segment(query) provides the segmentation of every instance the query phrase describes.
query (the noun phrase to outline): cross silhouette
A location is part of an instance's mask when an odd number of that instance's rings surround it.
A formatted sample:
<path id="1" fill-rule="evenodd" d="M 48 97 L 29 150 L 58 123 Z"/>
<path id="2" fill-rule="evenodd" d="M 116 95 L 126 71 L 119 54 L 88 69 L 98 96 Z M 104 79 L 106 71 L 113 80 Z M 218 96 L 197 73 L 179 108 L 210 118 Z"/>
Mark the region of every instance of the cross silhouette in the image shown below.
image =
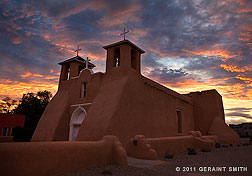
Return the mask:
<path id="1" fill-rule="evenodd" d="M 119 34 L 124 36 L 124 40 L 125 40 L 125 36 L 128 32 L 129 34 L 129 31 L 126 31 L 125 27 L 123 33 Z"/>
<path id="2" fill-rule="evenodd" d="M 87 56 L 86 63 L 86 69 L 88 69 L 88 64 L 90 60 Z"/>
<path id="3" fill-rule="evenodd" d="M 78 44 L 77 50 L 74 51 L 77 52 L 77 56 L 78 56 L 78 52 L 82 49 L 81 48 L 80 49 Z"/>

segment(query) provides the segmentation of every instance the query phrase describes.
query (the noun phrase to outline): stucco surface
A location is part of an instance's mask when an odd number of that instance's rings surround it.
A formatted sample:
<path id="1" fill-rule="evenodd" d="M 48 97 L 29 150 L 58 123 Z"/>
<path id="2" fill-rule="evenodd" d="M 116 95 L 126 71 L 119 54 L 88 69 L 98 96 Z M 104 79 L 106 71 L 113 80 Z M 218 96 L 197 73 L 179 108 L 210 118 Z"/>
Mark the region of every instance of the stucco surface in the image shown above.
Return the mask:
<path id="1" fill-rule="evenodd" d="M 68 140 L 69 120 L 69 95 L 68 91 L 59 91 L 47 106 L 40 120 L 39 121 L 31 141 L 53 141 L 55 138 L 55 136 L 58 136 L 58 140 L 60 140 L 64 141 Z"/>
<path id="2" fill-rule="evenodd" d="M 208 133 L 209 134 L 217 135 L 219 139 L 220 143 L 227 144 L 236 144 L 240 143 L 240 139 L 237 133 L 236 133 L 228 126 L 227 125 L 224 121 L 224 120 L 217 117 L 213 120 L 213 121 L 209 130 Z"/>
<path id="3" fill-rule="evenodd" d="M 209 138 L 206 136 L 201 136 L 201 132 L 194 132 L 194 134 L 196 133 L 199 135 L 180 136 L 172 137 L 150 138 L 146 138 L 145 136 L 141 135 L 136 135 L 134 138 L 130 139 L 129 143 L 127 144 L 126 149 L 128 156 L 129 156 L 142 159 L 151 159 L 149 160 L 157 159 L 157 154 L 160 156 L 164 156 L 166 152 L 171 153 L 185 152 L 188 148 L 193 148 L 197 149 L 206 148 L 210 148 L 215 146 L 215 141 L 210 138 L 216 139 L 218 137 L 216 136 L 212 136 Z"/>
<path id="4" fill-rule="evenodd" d="M 177 118 L 176 109 L 183 111 L 182 120 L 183 127 L 182 134 L 186 135 L 189 131 L 194 129 L 193 112 L 192 105 L 189 98 L 174 92 L 142 76 L 133 70 L 129 70 L 126 74 L 123 70 L 114 70 L 104 76 L 104 78 L 100 90 L 94 100 L 92 105 L 89 110 L 86 119 L 85 119 L 77 137 L 77 140 L 99 140 L 102 136 L 110 134 L 117 136 L 124 146 L 128 143 L 129 139 L 138 134 L 142 134 L 148 137 L 155 137 L 176 136 L 178 133 Z M 150 86 L 145 84 L 153 84 Z"/>
<path id="5" fill-rule="evenodd" d="M 97 141 L 59 142 L 43 142 L 21 143 L 0 143 L 0 155 L 2 161 L 0 167 L 0 175 L 9 176 L 26 176 L 30 175 L 43 176 L 57 175 L 71 172 L 76 171 L 80 169 L 84 169 L 89 167 L 98 166 L 109 164 L 115 164 L 123 166 L 127 166 L 127 157 L 126 152 L 118 140 L 115 136 L 105 136 L 103 140 Z"/>
<path id="6" fill-rule="evenodd" d="M 206 90 L 208 91 L 196 92 L 191 92 L 188 96 L 192 98 L 193 102 L 194 119 L 195 123 L 195 131 L 200 131 L 203 135 L 207 135 L 211 124 L 215 117 L 217 117 L 224 120 L 225 116 L 224 115 L 224 111 L 223 107 L 222 98 L 216 90 Z"/>
<path id="7" fill-rule="evenodd" d="M 215 90 L 210 90 L 199 92 L 193 92 L 186 95 L 183 95 L 161 85 L 160 84 L 141 75 L 140 66 L 141 50 L 125 41 L 104 47 L 107 51 L 106 68 L 106 73 L 93 73 L 88 68 L 78 72 L 80 62 L 72 62 L 67 63 L 70 68 L 70 76 L 69 80 L 65 80 L 66 74 L 66 65 L 63 64 L 61 74 L 58 93 L 48 106 L 40 121 L 33 137 L 31 141 L 48 141 L 69 140 L 69 125 L 72 114 L 80 105 L 87 113 L 78 132 L 76 141 L 94 141 L 99 140 L 106 135 L 116 135 L 125 148 L 129 141 L 133 136 L 141 134 L 148 138 L 182 137 L 178 143 L 183 146 L 183 142 L 187 141 L 187 145 L 190 140 L 187 136 L 189 131 L 199 131 L 204 135 L 217 135 L 220 142 L 231 143 L 237 142 L 237 135 L 231 131 L 224 122 L 225 118 L 221 95 Z M 82 87 L 83 83 L 86 83 L 86 96 L 81 96 L 83 92 Z M 116 67 L 116 59 L 120 60 L 120 64 Z M 198 142 L 203 141 L 208 139 L 199 138 Z M 135 68 L 131 66 L 135 64 Z"/>
<path id="8" fill-rule="evenodd" d="M 145 136 L 141 135 L 136 135 L 133 139 L 132 137 L 126 147 L 127 155 L 132 157 L 141 159 L 154 160 L 158 159 L 158 157 L 157 152 L 153 149 L 151 147 L 145 139 Z"/>

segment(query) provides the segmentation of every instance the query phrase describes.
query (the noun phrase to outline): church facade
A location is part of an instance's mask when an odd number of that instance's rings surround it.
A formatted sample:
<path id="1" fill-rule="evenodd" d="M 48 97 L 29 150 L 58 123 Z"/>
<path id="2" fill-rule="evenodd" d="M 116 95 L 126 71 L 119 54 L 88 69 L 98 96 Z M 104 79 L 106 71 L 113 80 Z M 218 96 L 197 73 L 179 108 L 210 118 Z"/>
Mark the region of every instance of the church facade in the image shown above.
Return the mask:
<path id="1" fill-rule="evenodd" d="M 226 125 L 222 100 L 221 95 L 215 90 L 210 90 L 199 92 L 192 92 L 188 94 L 180 94 L 149 79 L 141 75 L 141 56 L 144 52 L 143 50 L 128 40 L 124 40 L 102 47 L 107 51 L 106 66 L 106 73 L 93 73 L 94 64 L 78 56 L 72 58 L 60 63 L 61 67 L 61 71 L 58 90 L 54 97 L 48 105 L 39 122 L 31 141 L 94 141 L 102 139 L 106 135 L 112 135 L 117 136 L 123 146 L 127 145 L 128 141 L 136 135 L 143 135 L 148 138 L 152 138 L 184 136 L 188 136 L 190 131 L 200 131 L 202 135 L 216 135 L 221 143 L 231 144 L 232 143 L 239 143 L 239 137 L 233 130 Z"/>

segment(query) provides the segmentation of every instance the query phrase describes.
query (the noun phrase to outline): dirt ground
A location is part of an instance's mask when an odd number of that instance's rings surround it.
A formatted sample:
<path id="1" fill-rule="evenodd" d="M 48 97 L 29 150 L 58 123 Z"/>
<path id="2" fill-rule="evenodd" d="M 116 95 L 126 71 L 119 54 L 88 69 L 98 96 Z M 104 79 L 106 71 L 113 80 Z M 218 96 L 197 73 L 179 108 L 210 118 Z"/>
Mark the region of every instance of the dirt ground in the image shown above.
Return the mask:
<path id="1" fill-rule="evenodd" d="M 145 160 L 140 160 L 132 158 L 128 158 L 128 162 L 129 166 L 125 167 L 121 167 L 113 165 L 106 165 L 108 166 L 90 168 L 86 170 L 70 173 L 63 176 L 100 176 L 104 175 L 123 176 L 171 176 L 175 175 L 198 176 L 204 175 L 205 176 L 210 176 L 215 175 L 221 176 L 225 175 L 246 176 L 252 176 L 252 145 L 248 146 L 239 146 L 216 148 L 212 149 L 211 152 L 202 152 L 198 150 L 196 155 L 187 155 L 187 153 L 181 153 L 175 154 L 173 158 L 169 159 L 162 157 L 155 161 Z"/>

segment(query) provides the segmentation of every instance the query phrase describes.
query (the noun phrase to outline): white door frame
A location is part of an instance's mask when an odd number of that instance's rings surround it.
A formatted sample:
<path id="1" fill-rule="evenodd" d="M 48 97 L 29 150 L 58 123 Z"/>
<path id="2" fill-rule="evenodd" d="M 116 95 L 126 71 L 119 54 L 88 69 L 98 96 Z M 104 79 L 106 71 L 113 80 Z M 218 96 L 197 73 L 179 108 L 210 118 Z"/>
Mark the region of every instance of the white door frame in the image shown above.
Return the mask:
<path id="1" fill-rule="evenodd" d="M 73 111 L 75 112 L 73 112 L 71 117 L 69 127 L 70 125 L 69 134 L 69 141 L 73 141 L 72 137 L 73 133 L 73 129 L 75 125 L 77 125 L 81 126 L 82 123 L 85 118 L 86 114 L 86 110 L 80 106 L 78 108 Z"/>

